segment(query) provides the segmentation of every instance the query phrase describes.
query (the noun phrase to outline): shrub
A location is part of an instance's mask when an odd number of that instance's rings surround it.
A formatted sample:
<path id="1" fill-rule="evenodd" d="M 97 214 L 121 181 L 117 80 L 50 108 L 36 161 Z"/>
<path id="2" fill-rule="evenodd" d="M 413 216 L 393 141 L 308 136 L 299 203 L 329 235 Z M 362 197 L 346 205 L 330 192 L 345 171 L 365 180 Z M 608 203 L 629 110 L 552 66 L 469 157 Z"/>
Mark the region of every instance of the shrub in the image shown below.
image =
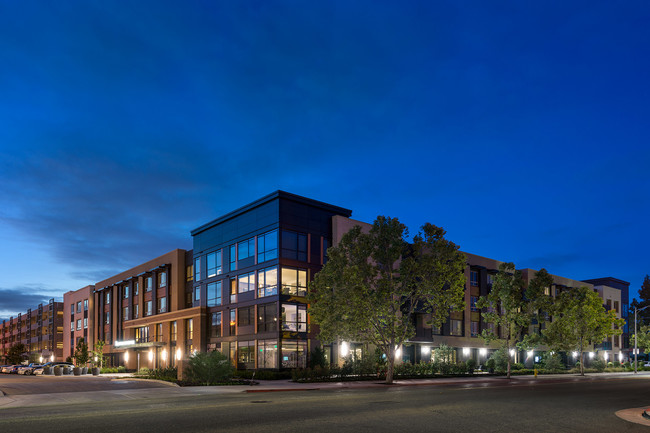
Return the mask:
<path id="1" fill-rule="evenodd" d="M 309 367 L 313 369 L 317 366 L 324 368 L 327 364 L 325 356 L 325 352 L 319 347 L 315 347 L 312 351 L 309 358 Z"/>
<path id="2" fill-rule="evenodd" d="M 590 367 L 599 372 L 603 372 L 605 370 L 606 366 L 606 364 L 604 360 L 600 359 L 596 359 L 592 361 Z"/>
<path id="3" fill-rule="evenodd" d="M 474 370 L 476 369 L 477 363 L 475 359 L 471 358 L 466 361 L 467 372 L 470 374 L 473 374 Z"/>
<path id="4" fill-rule="evenodd" d="M 189 382 L 206 385 L 214 385 L 226 382 L 233 376 L 233 368 L 229 362 L 227 356 L 218 351 L 210 352 L 196 352 L 189 358 L 188 366 L 185 370 L 186 377 Z"/>
<path id="5" fill-rule="evenodd" d="M 507 369 L 508 359 L 508 355 L 506 354 L 506 350 L 502 348 L 497 350 L 493 353 L 488 361 L 493 360 L 494 362 L 494 370 L 498 372 L 505 372 Z"/>
<path id="6" fill-rule="evenodd" d="M 614 367 L 613 361 L 612 363 L 611 361 L 607 363 L 607 367 L 610 368 Z"/>
<path id="7" fill-rule="evenodd" d="M 521 370 L 525 368 L 524 364 L 520 363 L 512 363 L 511 366 L 511 370 L 514 371 Z M 507 366 L 506 367 L 507 369 Z"/>
<path id="8" fill-rule="evenodd" d="M 547 356 L 544 360 L 543 365 L 544 369 L 552 372 L 555 371 L 561 371 L 566 369 L 564 364 L 560 355 L 556 353 Z"/>
<path id="9" fill-rule="evenodd" d="M 147 368 L 141 368 L 138 373 L 138 376 L 143 378 L 161 380 L 171 382 L 177 382 L 177 367 L 168 367 L 166 368 L 160 368 L 151 370 Z"/>

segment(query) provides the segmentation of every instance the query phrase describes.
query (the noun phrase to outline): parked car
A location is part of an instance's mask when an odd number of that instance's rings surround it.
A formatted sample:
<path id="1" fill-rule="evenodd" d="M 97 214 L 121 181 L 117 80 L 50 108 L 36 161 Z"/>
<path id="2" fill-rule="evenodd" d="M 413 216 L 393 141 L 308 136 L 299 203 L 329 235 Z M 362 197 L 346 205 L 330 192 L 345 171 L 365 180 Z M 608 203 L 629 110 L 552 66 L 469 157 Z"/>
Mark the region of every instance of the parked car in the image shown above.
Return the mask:
<path id="1" fill-rule="evenodd" d="M 0 372 L 5 372 L 4 369 L 7 368 L 7 371 L 10 367 L 14 367 L 11 365 L 1 365 L 0 368 Z"/>
<path id="2" fill-rule="evenodd" d="M 32 371 L 32 374 L 37 375 L 42 375 L 45 367 L 54 367 L 58 366 L 72 369 L 75 365 L 69 362 L 48 362 L 44 364 L 43 365 L 36 368 Z"/>
<path id="3" fill-rule="evenodd" d="M 2 373 L 15 374 L 20 365 L 10 365 L 2 368 Z"/>
<path id="4" fill-rule="evenodd" d="M 36 368 L 42 367 L 42 364 L 30 363 L 29 365 L 25 366 L 20 366 L 17 370 L 17 374 L 26 375 L 31 375 Z"/>
<path id="5" fill-rule="evenodd" d="M 650 367 L 650 361 L 644 363 L 644 367 Z"/>

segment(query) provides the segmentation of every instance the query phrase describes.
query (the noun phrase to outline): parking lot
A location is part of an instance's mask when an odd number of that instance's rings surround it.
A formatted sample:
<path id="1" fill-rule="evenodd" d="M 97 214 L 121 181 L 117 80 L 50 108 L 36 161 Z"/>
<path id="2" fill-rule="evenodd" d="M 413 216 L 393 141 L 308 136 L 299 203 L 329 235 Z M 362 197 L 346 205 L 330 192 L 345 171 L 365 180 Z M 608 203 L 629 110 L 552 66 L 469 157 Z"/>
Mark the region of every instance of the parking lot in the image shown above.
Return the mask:
<path id="1" fill-rule="evenodd" d="M 169 384 L 152 381 L 133 379 L 127 377 L 103 376 L 94 376 L 90 375 L 78 376 L 71 375 L 59 376 L 27 376 L 12 374 L 0 374 L 0 389 L 6 396 L 16 395 L 49 394 L 75 392 L 98 391 L 110 391 L 132 389 L 159 388 L 168 387 Z"/>

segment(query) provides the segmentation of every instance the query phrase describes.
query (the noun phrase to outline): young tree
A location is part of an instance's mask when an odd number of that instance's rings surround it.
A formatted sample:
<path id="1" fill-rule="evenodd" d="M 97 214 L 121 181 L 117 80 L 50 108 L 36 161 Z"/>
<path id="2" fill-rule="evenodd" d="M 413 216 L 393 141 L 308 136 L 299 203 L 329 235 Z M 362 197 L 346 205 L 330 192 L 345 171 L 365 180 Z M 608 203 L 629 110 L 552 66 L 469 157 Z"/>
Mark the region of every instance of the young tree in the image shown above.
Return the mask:
<path id="1" fill-rule="evenodd" d="M 639 326 L 637 335 L 632 334 L 630 342 L 633 342 L 636 336 L 637 340 L 637 347 L 642 350 L 646 353 L 650 353 L 650 326 L 646 325 L 641 325 L 643 326 Z"/>
<path id="2" fill-rule="evenodd" d="M 77 343 L 76 348 L 74 353 L 74 357 L 77 367 L 81 367 L 85 366 L 89 359 L 88 345 L 85 342 L 84 338 L 80 338 Z"/>
<path id="3" fill-rule="evenodd" d="M 99 340 L 95 343 L 94 348 L 93 352 L 92 350 L 93 361 L 93 365 L 99 364 L 99 368 L 102 368 L 104 359 L 103 354 L 103 350 L 105 345 L 105 341 L 101 340 Z"/>
<path id="4" fill-rule="evenodd" d="M 310 286 L 310 314 L 313 322 L 320 326 L 319 338 L 325 342 L 333 342 L 339 339 L 374 344 L 387 356 L 387 383 L 392 383 L 396 350 L 414 334 L 413 317 L 416 311 L 430 313 L 433 325 L 440 326 L 448 318 L 449 311 L 463 308 L 463 302 L 465 255 L 459 251 L 457 246 L 444 238 L 444 229 L 426 223 L 410 245 L 405 239 L 408 234 L 407 228 L 395 218 L 379 216 L 367 234 L 362 232 L 361 226 L 356 226 L 343 236 L 341 242 L 328 250 L 328 261 Z"/>
<path id="5" fill-rule="evenodd" d="M 536 332 L 526 332 L 520 342 L 516 343 L 517 347 L 521 350 L 531 350 L 540 345 L 542 341 L 541 334 L 542 324 L 548 321 L 549 315 L 554 301 L 550 295 L 550 288 L 553 283 L 553 277 L 543 268 L 536 272 L 534 277 L 530 280 L 524 296 L 523 303 L 525 307 L 524 310 L 528 315 L 528 324 L 537 323 L 540 327 L 540 333 Z"/>
<path id="6" fill-rule="evenodd" d="M 487 343 L 499 338 L 498 332 L 501 328 L 501 337 L 503 341 L 503 348 L 508 356 L 507 369 L 507 378 L 511 377 L 511 361 L 510 350 L 519 339 L 522 329 L 530 324 L 530 315 L 523 294 L 524 282 L 521 271 L 516 270 L 514 263 L 502 263 L 499 267 L 499 271 L 494 280 L 491 290 L 487 296 L 482 296 L 477 302 L 477 307 L 484 310 L 481 314 L 485 322 L 495 325 L 493 331 L 483 330 L 481 336 Z"/>
<path id="7" fill-rule="evenodd" d="M 568 289 L 556 297 L 553 310 L 553 319 L 543 334 L 544 340 L 551 350 L 558 351 L 578 351 L 580 355 L 580 367 L 581 375 L 584 375 L 584 350 L 594 343 L 598 343 L 613 335 L 621 335 L 625 320 L 618 318 L 613 310 L 605 311 L 602 300 L 595 292 L 587 287 Z"/>

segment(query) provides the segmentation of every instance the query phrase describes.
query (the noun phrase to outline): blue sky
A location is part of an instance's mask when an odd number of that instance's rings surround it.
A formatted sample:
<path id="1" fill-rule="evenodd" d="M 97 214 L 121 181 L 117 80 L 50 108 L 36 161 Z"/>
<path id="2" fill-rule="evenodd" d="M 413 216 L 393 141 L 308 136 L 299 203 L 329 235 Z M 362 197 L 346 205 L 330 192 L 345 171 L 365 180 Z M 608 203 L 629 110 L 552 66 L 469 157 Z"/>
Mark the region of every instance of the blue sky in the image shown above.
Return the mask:
<path id="1" fill-rule="evenodd" d="M 462 250 L 576 279 L 611 276 L 630 281 L 633 295 L 650 269 L 648 257 L 650 84 L 650 5 L 646 2 L 586 2 L 380 1 L 115 2 L 85 1 L 0 1 L 0 231 L 0 318 L 12 315 L 177 248 L 191 248 L 190 230 L 278 188 L 352 209 L 354 218 L 370 222 L 379 214 L 399 217 L 414 232 L 424 221 L 441 225 Z"/>

